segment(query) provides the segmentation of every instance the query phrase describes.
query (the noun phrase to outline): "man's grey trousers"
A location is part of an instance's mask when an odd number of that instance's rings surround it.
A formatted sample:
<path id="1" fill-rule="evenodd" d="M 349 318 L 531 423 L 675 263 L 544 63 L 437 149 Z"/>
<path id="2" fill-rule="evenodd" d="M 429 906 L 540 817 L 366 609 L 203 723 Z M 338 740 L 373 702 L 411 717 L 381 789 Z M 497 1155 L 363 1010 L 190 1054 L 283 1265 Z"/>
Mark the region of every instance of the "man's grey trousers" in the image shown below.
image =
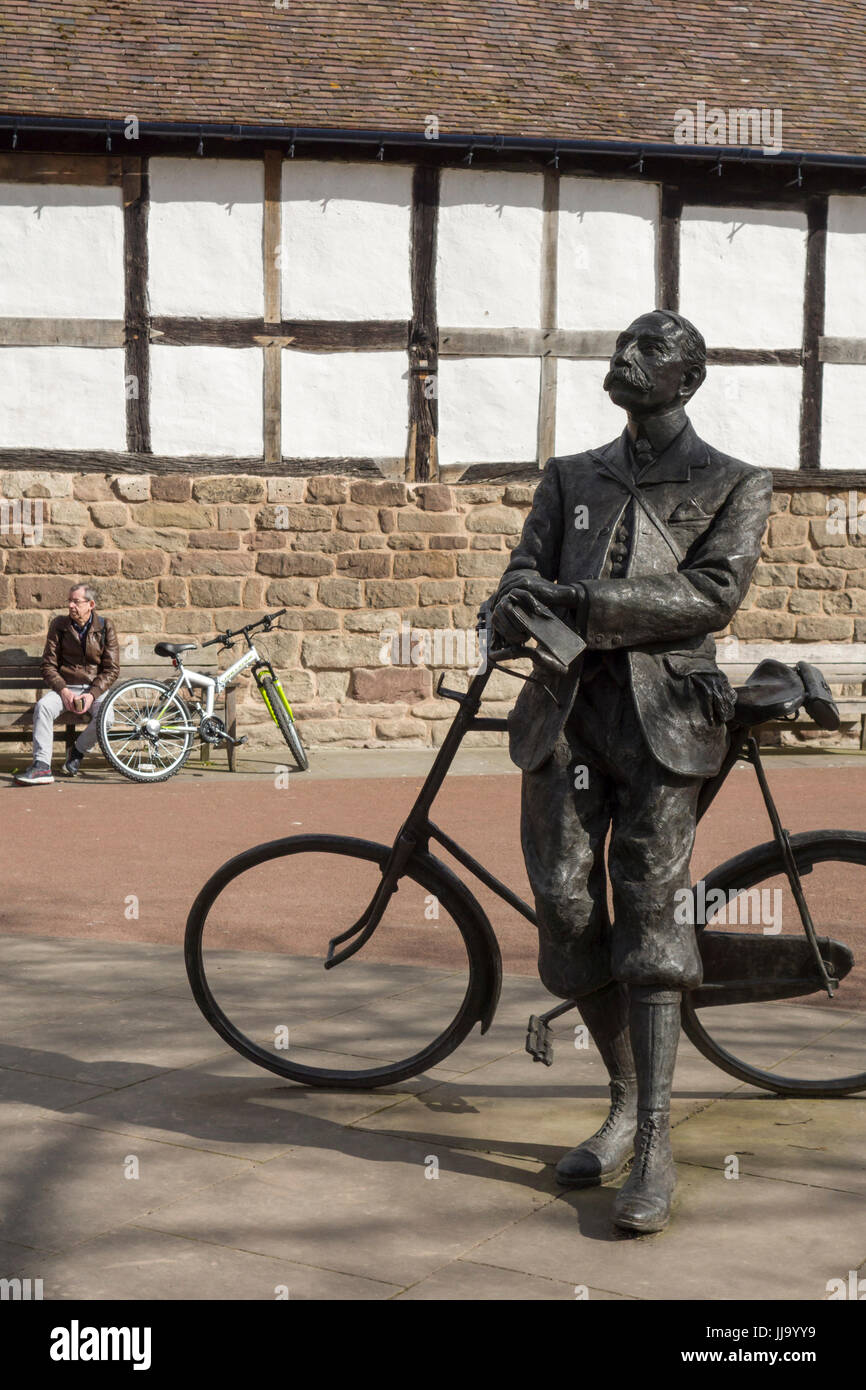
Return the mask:
<path id="1" fill-rule="evenodd" d="M 60 694 L 53 691 L 46 691 L 35 704 L 33 735 L 34 761 L 50 766 L 52 759 L 54 722 L 64 709 Z M 81 753 L 87 753 L 94 745 L 97 735 L 97 718 L 101 704 L 108 692 L 104 692 L 96 697 L 87 715 L 78 716 L 83 720 L 89 716 L 90 721 L 77 736 L 76 743 Z M 74 695 L 79 696 L 89 692 L 90 686 L 86 685 L 71 685 L 67 687 Z"/>

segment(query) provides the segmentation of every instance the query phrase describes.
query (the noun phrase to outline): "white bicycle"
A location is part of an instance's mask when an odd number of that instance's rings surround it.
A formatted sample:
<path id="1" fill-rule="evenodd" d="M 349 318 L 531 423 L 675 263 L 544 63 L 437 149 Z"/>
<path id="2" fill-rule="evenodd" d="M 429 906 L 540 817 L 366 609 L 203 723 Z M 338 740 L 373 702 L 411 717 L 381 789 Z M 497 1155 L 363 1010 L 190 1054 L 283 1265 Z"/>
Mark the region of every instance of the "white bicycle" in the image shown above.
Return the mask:
<path id="1" fill-rule="evenodd" d="M 155 655 L 170 658 L 178 673 L 174 680 L 166 682 L 140 677 L 115 685 L 99 711 L 98 740 L 107 761 L 121 774 L 134 782 L 161 782 L 179 772 L 193 748 L 196 732 L 206 744 L 217 746 L 227 742 L 239 747 L 246 740 L 231 737 L 223 721 L 213 714 L 215 700 L 242 671 L 250 668 L 269 713 L 286 741 L 300 770 L 307 770 L 308 762 L 287 698 L 270 662 L 257 651 L 249 635 L 260 627 L 267 633 L 286 608 L 233 632 L 225 631 L 201 646 L 217 645 L 230 650 L 239 636 L 246 640 L 248 651 L 216 678 L 184 668 L 182 653 L 195 649 L 196 643 L 176 644 L 160 642 L 154 648 Z M 204 708 L 194 693 L 194 687 L 204 688 Z M 180 695 L 186 689 L 193 708 Z"/>

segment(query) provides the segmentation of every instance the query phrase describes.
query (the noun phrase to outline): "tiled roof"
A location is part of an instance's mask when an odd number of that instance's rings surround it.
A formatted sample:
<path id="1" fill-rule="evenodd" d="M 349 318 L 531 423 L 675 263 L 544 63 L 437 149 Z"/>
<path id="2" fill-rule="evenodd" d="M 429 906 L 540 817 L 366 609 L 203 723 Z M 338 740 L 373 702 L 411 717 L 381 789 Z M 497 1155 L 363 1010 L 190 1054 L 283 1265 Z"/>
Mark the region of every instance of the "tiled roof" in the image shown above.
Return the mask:
<path id="1" fill-rule="evenodd" d="M 104 0 L 97 5 L 78 0 L 4 0 L 0 17 L 0 112 L 10 114 L 207 122 L 252 122 L 422 131 L 427 115 L 437 115 L 443 132 L 671 142 L 675 110 L 705 101 L 709 106 L 781 108 L 785 149 L 866 155 L 866 34 L 863 0 L 691 0 L 590 0 L 584 10 L 571 0 L 290 0 L 173 0 Z"/>

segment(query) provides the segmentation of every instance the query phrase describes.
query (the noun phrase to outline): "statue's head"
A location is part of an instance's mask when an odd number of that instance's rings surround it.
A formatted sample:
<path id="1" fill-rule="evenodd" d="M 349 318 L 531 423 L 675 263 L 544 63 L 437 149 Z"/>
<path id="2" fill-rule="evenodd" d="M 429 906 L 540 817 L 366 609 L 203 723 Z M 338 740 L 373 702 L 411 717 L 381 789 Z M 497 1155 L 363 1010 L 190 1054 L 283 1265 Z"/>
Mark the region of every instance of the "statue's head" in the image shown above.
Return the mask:
<path id="1" fill-rule="evenodd" d="M 666 310 L 654 310 L 639 317 L 619 335 L 604 383 L 612 401 L 635 418 L 656 414 L 673 406 L 684 406 L 704 381 L 706 374 L 706 345 L 703 337 L 693 324 L 679 314 Z"/>

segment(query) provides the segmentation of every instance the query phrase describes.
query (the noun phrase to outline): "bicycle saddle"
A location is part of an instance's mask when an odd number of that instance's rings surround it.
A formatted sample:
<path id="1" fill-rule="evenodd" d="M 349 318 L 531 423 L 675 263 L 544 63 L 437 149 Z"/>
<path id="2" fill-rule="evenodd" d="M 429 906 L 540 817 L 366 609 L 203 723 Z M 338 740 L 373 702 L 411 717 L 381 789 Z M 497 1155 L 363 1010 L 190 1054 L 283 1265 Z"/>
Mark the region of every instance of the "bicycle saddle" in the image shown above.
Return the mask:
<path id="1" fill-rule="evenodd" d="M 186 650 L 194 650 L 196 643 L 177 644 L 161 642 L 154 646 L 154 653 L 159 656 L 163 656 L 174 657 Z"/>
<path id="2" fill-rule="evenodd" d="M 752 672 L 743 686 L 737 688 L 734 721 L 742 725 L 749 726 L 795 714 L 804 704 L 806 693 L 804 683 L 797 670 L 775 659 L 764 659 Z"/>

